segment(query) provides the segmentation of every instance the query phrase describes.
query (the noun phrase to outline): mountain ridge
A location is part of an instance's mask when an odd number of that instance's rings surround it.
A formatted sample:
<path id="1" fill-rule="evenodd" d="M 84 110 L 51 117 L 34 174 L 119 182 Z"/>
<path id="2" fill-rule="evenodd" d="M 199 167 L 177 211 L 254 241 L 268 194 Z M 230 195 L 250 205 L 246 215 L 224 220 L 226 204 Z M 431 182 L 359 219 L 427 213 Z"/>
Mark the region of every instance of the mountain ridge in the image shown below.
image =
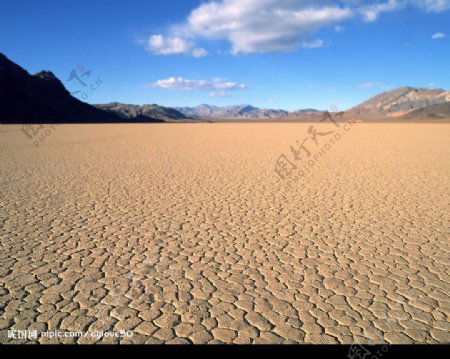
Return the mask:
<path id="1" fill-rule="evenodd" d="M 406 87 L 400 87 L 390 91 L 384 92 L 372 97 L 349 110 L 358 114 L 387 114 L 385 115 L 400 114 L 404 115 L 409 112 L 435 105 L 441 104 L 450 101 L 450 92 L 442 89 L 431 89 L 419 87 L 404 86 Z"/>
<path id="2" fill-rule="evenodd" d="M 97 108 L 110 113 L 114 113 L 124 119 L 132 119 L 141 118 L 139 119 L 152 118 L 166 121 L 179 120 L 188 120 L 189 118 L 182 113 L 172 108 L 168 107 L 160 106 L 156 104 L 146 104 L 142 105 L 126 104 L 118 102 L 113 102 L 105 104 L 99 104 L 93 105 Z"/>
<path id="3" fill-rule="evenodd" d="M 217 106 L 207 104 L 203 104 L 193 107 L 173 107 L 188 117 L 199 118 L 227 119 L 239 117 L 240 118 L 271 118 L 286 115 L 290 112 L 279 109 L 263 109 L 247 104 L 224 106 Z"/>
<path id="4" fill-rule="evenodd" d="M 275 119 L 295 121 L 317 121 L 325 111 L 313 109 L 304 109 L 293 111 L 260 108 L 247 104 L 228 106 L 218 106 L 203 104 L 193 107 L 166 107 L 153 104 L 136 105 L 113 102 L 107 104 L 91 105 L 74 98 L 67 90 L 59 79 L 50 71 L 41 71 L 32 75 L 0 53 L 0 122 L 7 123 L 84 123 L 174 122 L 198 120 L 267 120 Z M 450 118 L 448 107 L 450 102 L 450 91 L 442 89 L 431 89 L 420 87 L 403 86 L 377 95 L 346 111 L 346 116 L 364 117 L 371 114 L 374 119 L 395 117 L 407 119 L 435 119 Z"/>
<path id="5" fill-rule="evenodd" d="M 450 102 L 446 102 L 444 103 L 438 104 L 415 110 L 402 117 L 405 119 L 417 120 L 420 119 L 440 120 L 450 118 Z"/>

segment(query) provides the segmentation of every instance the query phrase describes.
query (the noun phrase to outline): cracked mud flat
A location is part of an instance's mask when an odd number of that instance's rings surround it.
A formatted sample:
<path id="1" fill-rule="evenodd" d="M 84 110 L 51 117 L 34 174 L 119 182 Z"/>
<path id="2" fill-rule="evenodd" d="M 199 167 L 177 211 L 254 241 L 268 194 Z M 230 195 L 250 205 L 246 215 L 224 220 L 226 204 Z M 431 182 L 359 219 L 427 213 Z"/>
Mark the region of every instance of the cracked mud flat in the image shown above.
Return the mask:
<path id="1" fill-rule="evenodd" d="M 289 147 L 307 136 L 308 124 L 135 124 L 131 125 L 61 125 L 38 147 L 20 131 L 20 126 L 0 126 L 0 343 L 30 342 L 6 338 L 8 329 L 79 331 L 105 331 L 134 330 L 133 338 L 69 338 L 37 339 L 42 343 L 104 342 L 145 343 L 450 343 L 449 305 L 450 163 L 450 124 L 357 124 L 315 165 L 308 178 L 298 182 L 282 181 L 273 170 L 280 153 L 290 154 Z"/>

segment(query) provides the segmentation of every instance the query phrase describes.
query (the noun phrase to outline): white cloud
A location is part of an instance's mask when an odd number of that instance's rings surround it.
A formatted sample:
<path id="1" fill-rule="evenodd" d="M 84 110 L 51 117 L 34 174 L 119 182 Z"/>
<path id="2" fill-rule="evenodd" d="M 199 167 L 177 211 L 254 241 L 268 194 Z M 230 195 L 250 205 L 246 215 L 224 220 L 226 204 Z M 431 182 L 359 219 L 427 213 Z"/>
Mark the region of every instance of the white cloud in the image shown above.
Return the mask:
<path id="1" fill-rule="evenodd" d="M 248 86 L 244 84 L 239 84 L 225 79 L 217 78 L 211 81 L 186 79 L 182 77 L 171 77 L 167 79 L 158 80 L 152 84 L 146 85 L 148 86 L 175 91 L 185 91 L 202 90 L 211 91 L 209 96 L 216 97 L 231 97 L 229 91 L 236 91 L 248 89 Z"/>
<path id="2" fill-rule="evenodd" d="M 323 0 L 313 1 L 305 0 L 301 1 L 289 0 L 223 0 L 204 3 L 192 11 L 184 27 L 178 28 L 181 32 L 212 39 L 220 39 L 229 41 L 232 46 L 232 53 L 257 53 L 291 51 L 298 48 L 305 42 L 309 40 L 311 35 L 323 26 L 335 24 L 345 19 L 350 18 L 353 14 L 351 9 L 343 7 L 326 5 L 330 1 Z"/>
<path id="3" fill-rule="evenodd" d="M 381 3 L 377 3 L 361 7 L 360 11 L 362 14 L 365 21 L 369 22 L 373 22 L 377 19 L 380 14 L 384 12 L 388 12 L 396 10 L 403 6 L 404 4 L 403 2 L 399 2 L 396 0 L 388 0 L 387 2 Z"/>
<path id="4" fill-rule="evenodd" d="M 205 89 L 209 89 L 209 84 L 207 81 L 199 80 L 191 80 L 180 77 L 171 77 L 167 79 L 158 80 L 150 85 L 153 87 L 156 87 L 164 89 L 179 91 L 200 90 Z"/>
<path id="5" fill-rule="evenodd" d="M 234 82 L 228 81 L 224 79 L 219 78 L 215 78 L 211 83 L 211 85 L 214 89 L 223 90 L 244 90 L 248 88 L 248 86 L 243 84 L 238 84 Z"/>
<path id="6" fill-rule="evenodd" d="M 411 3 L 427 12 L 441 12 L 450 9 L 450 0 L 410 0 Z"/>
<path id="7" fill-rule="evenodd" d="M 208 51 L 202 48 L 195 48 L 192 53 L 193 56 L 197 58 L 202 57 L 204 57 L 208 55 Z"/>
<path id="8" fill-rule="evenodd" d="M 156 35 L 152 35 L 148 40 L 148 50 L 156 54 L 161 55 L 172 55 L 183 54 L 190 55 L 194 57 L 202 57 L 207 56 L 208 52 L 202 48 L 198 48 L 193 41 L 186 40 L 180 37 L 165 37 L 160 34 Z"/>
<path id="9" fill-rule="evenodd" d="M 192 10 L 184 23 L 171 25 L 168 30 L 169 36 L 157 35 L 150 36 L 148 49 L 157 54 L 188 54 L 195 57 L 207 56 L 207 51 L 196 46 L 194 40 L 198 39 L 215 40 L 222 40 L 231 44 L 231 54 L 243 54 L 293 51 L 300 48 L 310 48 L 324 46 L 311 38 L 323 28 L 330 26 L 337 32 L 343 31 L 342 22 L 357 16 L 368 22 L 375 22 L 381 14 L 400 10 L 410 5 L 426 12 L 440 12 L 450 9 L 450 0 L 341 0 L 337 1 L 325 0 L 211 0 L 202 2 L 197 8 Z M 314 43 L 318 46 L 307 46 Z"/>
<path id="10" fill-rule="evenodd" d="M 376 20 L 380 13 L 402 9 L 408 6 L 412 6 L 426 12 L 442 12 L 450 9 L 450 0 L 386 0 L 382 1 L 380 0 L 372 1 L 350 0 L 344 2 L 354 5 L 359 8 L 366 21 L 371 22 Z"/>
<path id="11" fill-rule="evenodd" d="M 302 46 L 304 48 L 319 48 L 324 46 L 324 41 L 320 39 L 319 39 L 303 43 Z"/>
<path id="12" fill-rule="evenodd" d="M 446 37 L 447 36 L 443 33 L 438 32 L 438 33 L 433 34 L 431 38 L 434 39 L 441 39 Z"/>

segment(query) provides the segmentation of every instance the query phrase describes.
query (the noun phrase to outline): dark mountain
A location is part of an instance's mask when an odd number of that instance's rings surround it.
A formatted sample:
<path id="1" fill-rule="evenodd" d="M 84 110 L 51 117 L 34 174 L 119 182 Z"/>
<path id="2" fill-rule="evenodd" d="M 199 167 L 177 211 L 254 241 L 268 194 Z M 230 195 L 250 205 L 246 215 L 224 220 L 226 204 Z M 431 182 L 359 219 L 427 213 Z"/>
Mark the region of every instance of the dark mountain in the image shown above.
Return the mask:
<path id="1" fill-rule="evenodd" d="M 101 123 L 124 122 L 121 117 L 98 109 L 71 96 L 60 81 L 50 71 L 43 71 L 32 75 L 0 53 L 0 123 Z"/>
<path id="2" fill-rule="evenodd" d="M 360 114 L 405 114 L 409 112 L 430 106 L 444 103 L 450 101 L 450 92 L 440 89 L 415 88 L 411 87 L 401 87 L 391 91 L 382 93 L 370 99 L 351 109 L 351 111 Z"/>
<path id="3" fill-rule="evenodd" d="M 172 108 L 164 107 L 154 104 L 147 104 L 142 106 L 129 104 L 124 104 L 116 102 L 106 104 L 99 104 L 94 106 L 100 109 L 112 113 L 113 113 L 125 119 L 140 119 L 142 120 L 146 118 L 158 119 L 167 121 L 188 120 L 189 118 L 182 113 Z"/>

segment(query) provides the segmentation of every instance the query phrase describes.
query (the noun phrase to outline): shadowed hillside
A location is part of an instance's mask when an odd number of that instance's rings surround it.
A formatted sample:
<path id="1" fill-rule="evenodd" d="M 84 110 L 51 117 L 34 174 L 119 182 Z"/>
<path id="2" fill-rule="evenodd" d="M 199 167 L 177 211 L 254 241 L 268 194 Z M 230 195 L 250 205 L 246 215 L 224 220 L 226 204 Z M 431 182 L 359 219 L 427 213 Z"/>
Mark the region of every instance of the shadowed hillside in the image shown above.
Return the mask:
<path id="1" fill-rule="evenodd" d="M 44 71 L 32 75 L 0 53 L 0 122 L 5 124 L 10 123 L 108 123 L 126 122 L 122 118 L 114 114 L 100 110 L 71 96 L 60 81 L 52 72 Z M 144 122 L 162 122 L 164 121 L 146 117 Z"/>

